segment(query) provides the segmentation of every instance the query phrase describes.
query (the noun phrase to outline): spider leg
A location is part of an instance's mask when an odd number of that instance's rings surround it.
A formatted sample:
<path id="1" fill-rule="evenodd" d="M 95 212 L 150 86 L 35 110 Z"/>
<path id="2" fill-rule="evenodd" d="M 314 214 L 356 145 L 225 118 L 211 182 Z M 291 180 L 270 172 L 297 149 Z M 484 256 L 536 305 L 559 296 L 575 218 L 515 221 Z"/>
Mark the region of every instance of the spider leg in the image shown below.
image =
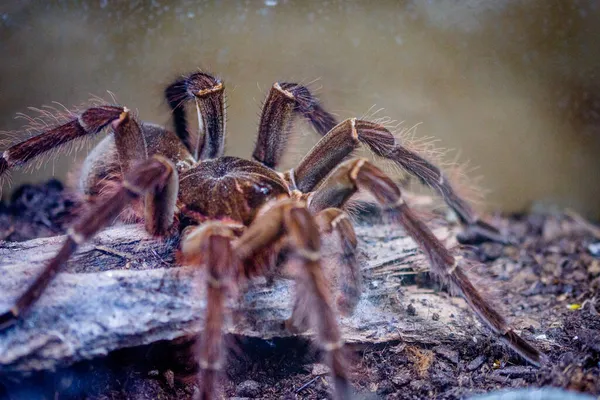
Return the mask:
<path id="1" fill-rule="evenodd" d="M 56 256 L 47 264 L 42 272 L 17 300 L 10 310 L 0 315 L 0 330 L 14 323 L 18 317 L 27 312 L 31 306 L 40 296 L 63 265 L 77 249 L 80 245 L 88 240 L 101 229 L 111 223 L 126 206 L 139 197 L 152 193 L 158 193 L 157 199 L 149 209 L 159 212 L 170 212 L 170 216 L 159 215 L 155 214 L 146 216 L 155 221 L 149 224 L 155 229 L 152 233 L 158 234 L 168 231 L 166 225 L 173 220 L 175 209 L 175 201 L 171 196 L 161 195 L 163 191 L 171 192 L 173 180 L 177 173 L 171 162 L 160 156 L 155 156 L 142 162 L 131 170 L 114 193 L 95 206 L 72 226 L 68 231 L 67 238 Z"/>
<path id="2" fill-rule="evenodd" d="M 165 89 L 165 96 L 172 110 L 176 133 L 196 160 L 216 158 L 223 155 L 224 151 L 225 129 L 225 109 L 224 86 L 221 80 L 202 72 L 197 72 L 175 81 Z M 194 99 L 198 117 L 199 129 L 198 136 L 192 135 L 188 128 L 184 105 Z"/>
<path id="3" fill-rule="evenodd" d="M 542 354 L 529 343 L 516 334 L 508 325 L 503 316 L 499 313 L 487 302 L 470 281 L 463 270 L 464 263 L 460 258 L 454 257 L 448 249 L 436 238 L 428 227 L 415 215 L 404 201 L 399 188 L 391 179 L 371 163 L 363 159 L 355 159 L 344 162 L 335 170 L 312 195 L 309 201 L 309 209 L 313 212 L 318 212 L 327 207 L 342 207 L 351 196 L 361 189 L 370 192 L 384 209 L 392 221 L 403 227 L 427 256 L 431 265 L 431 271 L 436 278 L 445 283 L 462 296 L 483 322 L 508 345 L 530 363 L 539 366 L 543 358 Z"/>
<path id="4" fill-rule="evenodd" d="M 226 306 L 225 301 L 232 287 L 231 283 L 236 284 L 235 280 L 239 275 L 241 264 L 234 254 L 231 244 L 236 234 L 224 223 L 214 221 L 191 229 L 182 242 L 182 253 L 186 264 L 198 266 L 206 269 L 207 304 L 204 328 L 199 348 L 198 361 L 200 369 L 200 399 L 204 400 L 214 398 L 215 394 L 216 381 L 224 360 L 223 336 L 222 331 Z"/>
<path id="5" fill-rule="evenodd" d="M 357 255 L 357 240 L 355 232 L 349 217 L 342 209 L 336 208 L 328 208 L 319 212 L 315 217 L 320 232 L 326 245 L 331 241 L 332 248 L 327 250 L 328 258 L 326 261 L 334 265 L 327 266 L 335 270 L 330 272 L 339 274 L 339 284 L 336 285 L 342 289 L 336 301 L 338 310 L 345 315 L 351 315 L 359 300 L 362 292 L 361 287 L 362 281 L 360 265 Z"/>
<path id="6" fill-rule="evenodd" d="M 314 190 L 325 177 L 348 156 L 362 144 L 366 146 L 378 156 L 391 160 L 403 169 L 420 179 L 423 183 L 433 188 L 455 212 L 465 228 L 464 238 L 472 240 L 490 240 L 502 242 L 506 242 L 506 238 L 494 227 L 479 219 L 470 205 L 457 194 L 451 183 L 444 175 L 440 169 L 416 153 L 409 150 L 398 143 L 392 133 L 383 126 L 373 122 L 354 119 L 348 119 L 335 126 L 328 134 L 324 136 L 302 160 L 298 167 L 288 172 L 289 180 L 295 183 L 298 189 L 305 193 Z"/>
<path id="7" fill-rule="evenodd" d="M 344 399 L 350 397 L 350 387 L 347 376 L 346 365 L 343 355 L 343 342 L 335 316 L 329 289 L 321 266 L 320 237 L 318 227 L 313 217 L 302 202 L 291 200 L 283 200 L 272 205 L 257 218 L 234 244 L 234 251 L 241 260 L 250 257 L 262 248 L 271 244 L 283 236 L 286 243 L 288 266 L 297 284 L 297 292 L 293 316 L 299 324 L 305 321 L 315 332 L 318 343 L 325 353 L 335 384 L 335 397 Z"/>
<path id="8" fill-rule="evenodd" d="M 296 115 L 301 115 L 305 117 L 319 134 L 324 135 L 337 124 L 336 119 L 321 106 L 317 100 L 306 87 L 295 83 L 275 83 L 270 90 L 263 107 L 259 127 L 257 142 L 253 154 L 254 159 L 271 168 L 276 168 L 280 161 L 286 148 Z"/>
<path id="9" fill-rule="evenodd" d="M 10 168 L 23 165 L 35 158 L 53 149 L 80 138 L 97 134 L 112 123 L 120 157 L 125 168 L 128 169 L 130 160 L 139 160 L 145 158 L 146 151 L 144 139 L 136 122 L 131 118 L 127 109 L 119 106 L 106 105 L 87 109 L 78 116 L 74 116 L 64 124 L 51 128 L 31 138 L 10 147 L 0 157 L 0 176 Z"/>
<path id="10" fill-rule="evenodd" d="M 142 132 L 139 124 L 136 120 L 125 107 L 118 119 L 112 122 L 111 126 L 114 132 L 114 137 L 120 165 L 123 176 L 132 169 L 135 163 L 148 159 L 148 152 L 144 134 Z"/>

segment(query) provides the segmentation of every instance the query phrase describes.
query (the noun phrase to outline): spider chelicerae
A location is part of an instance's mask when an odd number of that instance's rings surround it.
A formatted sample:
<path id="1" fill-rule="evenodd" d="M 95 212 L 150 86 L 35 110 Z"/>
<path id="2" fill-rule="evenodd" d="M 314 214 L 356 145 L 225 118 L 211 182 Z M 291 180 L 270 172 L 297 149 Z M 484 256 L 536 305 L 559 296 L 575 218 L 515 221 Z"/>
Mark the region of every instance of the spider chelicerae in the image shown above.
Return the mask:
<path id="1" fill-rule="evenodd" d="M 451 183 L 438 167 L 402 145 L 386 127 L 376 122 L 352 118 L 339 123 L 321 105 L 306 86 L 294 83 L 274 83 L 264 103 L 252 160 L 225 156 L 225 103 L 223 82 L 207 73 L 196 72 L 175 81 L 166 88 L 165 95 L 172 110 L 174 132 L 157 125 L 139 121 L 126 107 L 115 105 L 97 105 L 68 116 L 60 125 L 45 127 L 29 139 L 10 147 L 0 158 L 0 176 L 10 168 L 22 165 L 68 142 L 100 133 L 105 129 L 112 132 L 91 151 L 81 169 L 79 187 L 93 202 L 69 230 L 62 248 L 8 311 L 0 314 L 0 329 L 7 328 L 27 312 L 63 265 L 79 246 L 124 212 L 143 222 L 148 233 L 161 237 L 182 233 L 179 262 L 205 269 L 208 304 L 197 357 L 201 398 L 214 397 L 216 378 L 224 359 L 222 332 L 227 297 L 246 280 L 256 276 L 293 277 L 298 289 L 288 326 L 293 329 L 312 329 L 331 371 L 336 398 L 349 398 L 351 391 L 342 349 L 344 343 L 336 321 L 336 313 L 351 314 L 360 296 L 361 273 L 356 252 L 357 242 L 352 223 L 345 211 L 350 199 L 360 190 L 371 194 L 390 221 L 405 229 L 428 257 L 433 275 L 462 296 L 480 318 L 498 337 L 529 362 L 538 366 L 543 357 L 536 349 L 512 330 L 501 315 L 483 298 L 464 273 L 464 261 L 450 252 L 406 204 L 396 183 L 369 160 L 349 157 L 357 149 L 364 145 L 377 156 L 390 160 L 438 192 L 462 223 L 465 237 L 503 241 L 503 237 L 497 229 L 479 219 L 467 202 L 457 195 Z M 277 171 L 297 116 L 306 118 L 322 138 L 294 168 L 284 172 Z M 338 279 L 328 280 L 320 263 L 327 257 L 335 257 Z M 188 102 L 197 108 L 199 128 L 195 133 L 188 126 L 185 106 Z M 321 241 L 327 237 L 336 239 L 338 255 L 321 254 Z"/>

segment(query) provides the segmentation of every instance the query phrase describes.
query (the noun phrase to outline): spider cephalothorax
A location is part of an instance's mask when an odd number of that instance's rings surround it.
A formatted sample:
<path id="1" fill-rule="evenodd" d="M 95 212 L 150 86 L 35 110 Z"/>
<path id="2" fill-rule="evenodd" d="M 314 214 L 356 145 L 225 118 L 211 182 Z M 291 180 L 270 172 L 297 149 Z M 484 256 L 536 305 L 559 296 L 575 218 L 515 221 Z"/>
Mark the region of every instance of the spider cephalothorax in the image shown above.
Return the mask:
<path id="1" fill-rule="evenodd" d="M 342 355 L 343 340 L 336 322 L 336 312 L 351 313 L 360 296 L 360 270 L 356 255 L 357 242 L 352 224 L 344 210 L 352 196 L 360 190 L 370 193 L 390 220 L 407 231 L 428 257 L 433 275 L 463 296 L 475 312 L 496 335 L 529 362 L 539 365 L 542 355 L 514 332 L 499 313 L 481 296 L 463 272 L 463 260 L 453 256 L 406 204 L 397 185 L 382 171 L 365 159 L 345 159 L 363 144 L 376 155 L 391 160 L 437 191 L 457 214 L 468 235 L 503 241 L 502 235 L 493 227 L 478 219 L 469 205 L 457 195 L 451 183 L 435 165 L 401 145 L 383 125 L 365 120 L 349 119 L 339 123 L 317 101 L 306 87 L 292 83 L 275 83 L 265 100 L 253 160 L 224 156 L 225 114 L 223 82 L 201 71 L 185 77 L 167 87 L 165 94 L 173 113 L 175 133 L 156 125 L 139 122 L 124 106 L 100 105 L 69 116 L 62 124 L 42 129 L 37 135 L 6 150 L 0 158 L 0 174 L 70 141 L 98 133 L 106 128 L 112 132 L 90 153 L 80 171 L 80 190 L 94 202 L 70 229 L 64 245 L 43 271 L 15 302 L 12 308 L 0 315 L 0 329 L 16 322 L 35 302 L 60 268 L 80 245 L 126 210 L 140 220 L 153 235 L 165 237 L 182 230 L 179 262 L 205 269 L 208 304 L 198 357 L 202 398 L 213 397 L 215 374 L 221 369 L 223 357 L 222 333 L 225 299 L 249 277 L 259 275 L 286 276 L 296 279 L 298 290 L 288 327 L 298 329 L 312 328 L 330 366 L 337 398 L 350 397 L 346 367 Z M 283 173 L 277 172 L 296 115 L 304 116 L 323 137 L 295 168 Z M 195 134 L 188 129 L 184 106 L 189 101 L 194 101 L 199 117 L 199 130 Z M 339 249 L 333 255 L 320 253 L 321 241 L 334 236 Z M 336 279 L 328 279 L 320 264 L 325 257 L 337 266 Z"/>

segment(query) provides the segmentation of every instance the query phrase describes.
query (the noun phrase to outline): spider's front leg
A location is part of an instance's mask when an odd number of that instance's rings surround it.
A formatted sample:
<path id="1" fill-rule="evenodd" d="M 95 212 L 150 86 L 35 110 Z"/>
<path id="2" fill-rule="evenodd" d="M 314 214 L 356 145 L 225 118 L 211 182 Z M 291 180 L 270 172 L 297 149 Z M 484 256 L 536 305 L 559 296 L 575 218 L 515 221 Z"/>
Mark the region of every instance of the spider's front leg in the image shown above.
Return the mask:
<path id="1" fill-rule="evenodd" d="M 222 81 L 206 73 L 196 72 L 175 81 L 165 89 L 165 96 L 172 110 L 176 133 L 196 160 L 200 160 L 215 158 L 223 155 L 225 142 L 225 108 L 224 85 Z M 190 133 L 187 123 L 184 106 L 188 101 L 195 101 L 199 125 L 197 134 Z"/>
<path id="2" fill-rule="evenodd" d="M 297 167 L 289 172 L 290 180 L 294 182 L 299 190 L 306 193 L 315 189 L 324 178 L 348 156 L 362 144 L 366 146 L 378 156 L 391 160 L 400 167 L 418 178 L 425 184 L 437 191 L 448 205 L 453 209 L 465 228 L 464 232 L 460 235 L 459 240 L 472 242 L 484 240 L 491 240 L 501 242 L 507 242 L 506 238 L 494 227 L 479 219 L 468 202 L 459 196 L 448 179 L 439 168 L 418 154 L 399 144 L 393 134 L 382 125 L 372 122 L 353 118 L 344 121 L 337 125 L 315 145 L 313 149 L 306 155 Z"/>
<path id="3" fill-rule="evenodd" d="M 198 358 L 198 362 L 200 369 L 200 400 L 207 400 L 216 397 L 216 381 L 219 373 L 222 369 L 224 358 L 222 326 L 224 321 L 226 297 L 232 293 L 238 283 L 237 279 L 241 276 L 240 270 L 241 262 L 236 256 L 232 248 L 232 242 L 235 238 L 235 234 L 232 228 L 223 223 L 215 221 L 193 228 L 185 234 L 181 247 L 183 258 L 183 263 L 206 269 L 207 304 L 205 324 L 200 343 Z"/>
<path id="4" fill-rule="evenodd" d="M 318 212 L 328 207 L 341 207 L 360 189 L 368 191 L 374 196 L 391 220 L 403 227 L 428 257 L 433 275 L 452 289 L 461 294 L 473 310 L 487 326 L 515 351 L 532 364 L 540 366 L 543 357 L 539 351 L 513 331 L 508 325 L 503 316 L 488 303 L 469 280 L 463 270 L 464 263 L 460 258 L 456 257 L 436 238 L 428 227 L 420 220 L 415 215 L 404 201 L 397 185 L 379 169 L 365 159 L 356 159 L 343 162 L 309 198 L 309 209 L 313 212 Z"/>
<path id="5" fill-rule="evenodd" d="M 324 135 L 337 124 L 335 117 L 326 111 L 306 87 L 295 83 L 275 83 L 271 89 L 264 103 L 260 121 L 257 141 L 253 154 L 254 159 L 271 168 L 276 169 L 280 162 L 285 151 L 292 128 L 297 116 L 301 115 L 308 121 L 319 134 Z"/>
<path id="6" fill-rule="evenodd" d="M 234 244 L 234 251 L 241 260 L 250 258 L 261 249 L 272 244 L 283 236 L 289 269 L 297 284 L 296 300 L 292 314 L 292 324 L 301 326 L 305 323 L 315 331 L 317 342 L 325 353 L 327 362 L 330 367 L 335 389 L 334 396 L 340 399 L 347 399 L 351 397 L 343 351 L 343 341 L 336 319 L 329 289 L 321 266 L 320 238 L 319 229 L 313 217 L 302 202 L 291 200 L 284 200 L 267 206 L 267 210 L 258 216 L 256 221 L 248 229 Z"/>
<path id="7" fill-rule="evenodd" d="M 177 172 L 170 161 L 160 156 L 155 156 L 133 167 L 125 176 L 125 178 L 113 194 L 105 198 L 82 217 L 68 230 L 67 238 L 56 256 L 47 264 L 42 272 L 16 301 L 10 310 L 0 315 L 0 330 L 14 323 L 18 317 L 26 313 L 31 306 L 40 296 L 60 269 L 81 244 L 87 241 L 101 229 L 111 223 L 127 205 L 136 199 L 146 195 L 146 227 L 152 233 L 158 235 L 167 234 L 173 222 L 176 204 L 177 184 Z"/>

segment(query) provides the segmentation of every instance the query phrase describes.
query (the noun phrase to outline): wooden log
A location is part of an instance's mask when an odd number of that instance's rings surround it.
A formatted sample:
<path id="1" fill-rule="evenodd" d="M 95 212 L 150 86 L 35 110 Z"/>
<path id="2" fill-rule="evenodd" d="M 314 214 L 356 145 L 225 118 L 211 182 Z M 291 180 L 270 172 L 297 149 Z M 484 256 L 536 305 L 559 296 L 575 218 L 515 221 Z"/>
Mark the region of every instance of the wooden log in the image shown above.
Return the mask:
<path id="1" fill-rule="evenodd" d="M 174 257 L 177 243 L 152 239 L 140 225 L 124 225 L 106 229 L 82 247 L 59 274 L 27 316 L 6 331 L 0 333 L 0 374 L 20 374 L 35 371 L 53 369 L 106 354 L 117 349 L 148 344 L 160 340 L 168 340 L 199 332 L 202 325 L 205 303 L 201 272 L 190 267 L 175 266 Z M 414 286 L 402 286 L 402 281 L 416 271 L 426 271 L 427 263 L 413 241 L 397 228 L 385 225 L 357 227 L 364 264 L 364 292 L 354 315 L 339 319 L 345 340 L 349 342 L 372 343 L 400 340 L 436 344 L 475 334 L 474 319 L 461 299 Z M 291 335 L 282 328 L 282 321 L 289 317 L 293 295 L 293 282 L 279 279 L 269 286 L 259 278 L 251 284 L 238 300 L 230 303 L 234 311 L 226 327 L 230 333 L 266 339 Z M 22 290 L 31 282 L 47 260 L 56 253 L 65 237 L 59 236 L 22 242 L 0 242 L 0 310 L 7 309 Z M 454 245 L 454 231 L 445 225 L 433 229 L 437 236 L 449 245 Z"/>

